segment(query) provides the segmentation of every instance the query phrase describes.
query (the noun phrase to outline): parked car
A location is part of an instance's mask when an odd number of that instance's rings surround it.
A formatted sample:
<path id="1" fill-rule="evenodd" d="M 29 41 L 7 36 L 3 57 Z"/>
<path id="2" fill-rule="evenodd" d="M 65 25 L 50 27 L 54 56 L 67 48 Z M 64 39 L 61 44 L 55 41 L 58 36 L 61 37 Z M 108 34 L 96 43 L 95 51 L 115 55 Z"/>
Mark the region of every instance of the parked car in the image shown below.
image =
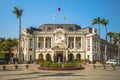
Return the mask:
<path id="1" fill-rule="evenodd" d="M 7 61 L 4 60 L 0 60 L 0 64 L 7 64 Z"/>
<path id="2" fill-rule="evenodd" d="M 114 59 L 109 59 L 111 60 L 106 61 L 106 64 L 111 64 L 118 65 L 119 64 L 118 60 Z"/>

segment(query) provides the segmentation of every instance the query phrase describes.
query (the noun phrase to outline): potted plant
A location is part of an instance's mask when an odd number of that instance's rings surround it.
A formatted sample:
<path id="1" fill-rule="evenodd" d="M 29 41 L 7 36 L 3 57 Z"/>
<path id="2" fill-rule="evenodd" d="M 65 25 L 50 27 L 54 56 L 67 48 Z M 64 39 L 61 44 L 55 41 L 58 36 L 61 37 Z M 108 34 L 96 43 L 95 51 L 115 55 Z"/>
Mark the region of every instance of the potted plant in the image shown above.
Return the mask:
<path id="1" fill-rule="evenodd" d="M 26 67 L 27 70 L 29 66 L 28 65 L 28 64 L 25 65 Z"/>
<path id="2" fill-rule="evenodd" d="M 94 63 L 93 68 L 94 69 L 96 69 L 96 65 Z"/>
<path id="3" fill-rule="evenodd" d="M 106 65 L 104 63 L 103 65 L 103 69 L 106 69 Z"/>
<path id="4" fill-rule="evenodd" d="M 117 69 L 115 68 L 115 64 L 111 64 L 112 68 L 112 70 L 113 70 Z"/>
<path id="5" fill-rule="evenodd" d="M 14 65 L 15 69 L 18 69 L 18 65 L 16 64 Z"/>
<path id="6" fill-rule="evenodd" d="M 6 71 L 6 66 L 2 66 L 4 71 L 5 69 Z"/>

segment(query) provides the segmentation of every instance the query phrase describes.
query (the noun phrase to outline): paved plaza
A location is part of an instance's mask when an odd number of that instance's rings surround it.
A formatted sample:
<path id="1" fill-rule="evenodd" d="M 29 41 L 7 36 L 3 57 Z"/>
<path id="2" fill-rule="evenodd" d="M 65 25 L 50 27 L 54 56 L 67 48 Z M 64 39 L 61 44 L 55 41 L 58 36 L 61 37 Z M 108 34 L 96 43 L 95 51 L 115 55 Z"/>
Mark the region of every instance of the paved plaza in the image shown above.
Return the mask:
<path id="1" fill-rule="evenodd" d="M 103 65 L 97 64 L 99 65 L 95 65 L 97 66 L 96 69 L 93 69 L 93 65 L 91 64 L 85 65 L 85 68 L 87 68 L 83 70 L 67 71 L 49 71 L 37 70 L 35 65 L 31 64 L 29 65 L 29 69 L 26 69 L 24 64 L 23 64 L 19 65 L 19 66 L 17 70 L 14 67 L 14 65 L 6 65 L 6 70 L 2 70 L 2 65 L 0 65 L 0 80 L 120 80 L 120 66 L 118 66 L 117 65 L 116 70 L 112 70 L 111 66 L 109 65 L 108 64 L 105 71 L 102 66 Z"/>

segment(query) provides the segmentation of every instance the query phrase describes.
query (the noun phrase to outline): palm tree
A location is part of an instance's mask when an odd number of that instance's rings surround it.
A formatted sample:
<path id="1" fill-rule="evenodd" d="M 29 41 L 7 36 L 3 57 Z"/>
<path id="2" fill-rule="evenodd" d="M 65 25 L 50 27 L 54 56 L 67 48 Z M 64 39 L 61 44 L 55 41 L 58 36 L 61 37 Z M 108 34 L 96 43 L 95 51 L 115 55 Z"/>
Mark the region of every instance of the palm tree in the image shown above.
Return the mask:
<path id="1" fill-rule="evenodd" d="M 23 12 L 23 10 L 16 7 L 14 7 L 13 13 L 16 15 L 19 21 L 19 42 L 18 46 L 19 50 L 18 52 L 19 54 L 19 58 L 21 58 L 20 43 L 21 35 L 20 37 L 21 33 L 21 16 Z M 20 60 L 20 62 L 21 62 L 21 61 Z"/>
<path id="2" fill-rule="evenodd" d="M 99 37 L 99 47 L 100 45 L 99 49 L 100 53 L 99 54 L 99 58 L 101 61 L 101 53 L 100 55 L 101 51 L 100 46 L 101 48 L 100 40 L 101 42 L 100 37 L 100 27 L 101 21 L 100 17 L 96 18 L 92 20 L 92 25 L 98 24 L 98 29 L 99 33 L 98 31 Z"/>
<path id="3" fill-rule="evenodd" d="M 118 59 L 120 63 L 120 33 L 116 33 L 115 32 L 114 37 L 113 41 L 114 39 L 114 44 L 118 46 L 118 56 L 117 54 L 118 58 Z"/>
<path id="4" fill-rule="evenodd" d="M 98 25 L 99 37 L 100 35 L 100 27 L 101 21 L 100 17 L 96 18 L 92 20 L 92 25 L 98 24 Z"/>
<path id="5" fill-rule="evenodd" d="M 110 20 L 107 20 L 103 18 L 101 21 L 101 23 L 105 26 L 106 32 L 106 38 L 105 51 L 105 55 L 104 62 L 106 62 L 107 58 L 107 25 L 109 21 Z"/>
<path id="6" fill-rule="evenodd" d="M 112 39 L 114 36 L 114 32 L 109 32 L 108 31 L 107 36 L 109 36 L 110 40 L 110 44 L 112 40 Z"/>
<path id="7" fill-rule="evenodd" d="M 120 33 L 114 33 L 113 40 L 115 45 L 118 45 L 120 42 Z"/>
<path id="8" fill-rule="evenodd" d="M 107 20 L 103 18 L 101 21 L 101 23 L 105 26 L 106 32 L 106 42 L 107 40 L 107 25 L 109 21 L 110 20 Z"/>

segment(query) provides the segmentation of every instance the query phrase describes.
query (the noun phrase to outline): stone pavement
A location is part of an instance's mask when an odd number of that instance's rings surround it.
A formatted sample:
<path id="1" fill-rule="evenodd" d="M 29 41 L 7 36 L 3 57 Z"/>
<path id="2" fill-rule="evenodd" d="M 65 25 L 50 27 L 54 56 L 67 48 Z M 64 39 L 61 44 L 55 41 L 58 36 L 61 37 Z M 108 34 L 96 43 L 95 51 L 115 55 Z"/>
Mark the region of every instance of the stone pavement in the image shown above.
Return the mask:
<path id="1" fill-rule="evenodd" d="M 17 70 L 14 67 L 14 65 L 5 65 L 7 66 L 7 70 L 3 71 L 2 69 L 2 65 L 0 65 L 0 80 L 120 80 L 120 66 L 118 66 L 117 65 L 116 70 L 112 70 L 110 65 L 107 65 L 106 70 L 103 69 L 102 65 L 98 64 L 95 66 L 97 66 L 96 69 L 93 69 L 93 65 L 91 63 L 90 65 L 88 64 L 83 67 L 87 68 L 83 70 L 69 71 L 47 71 L 37 70 L 35 65 L 31 64 L 30 66 L 29 64 L 29 69 L 25 69 L 25 65 L 23 64 L 19 65 L 19 66 Z"/>

